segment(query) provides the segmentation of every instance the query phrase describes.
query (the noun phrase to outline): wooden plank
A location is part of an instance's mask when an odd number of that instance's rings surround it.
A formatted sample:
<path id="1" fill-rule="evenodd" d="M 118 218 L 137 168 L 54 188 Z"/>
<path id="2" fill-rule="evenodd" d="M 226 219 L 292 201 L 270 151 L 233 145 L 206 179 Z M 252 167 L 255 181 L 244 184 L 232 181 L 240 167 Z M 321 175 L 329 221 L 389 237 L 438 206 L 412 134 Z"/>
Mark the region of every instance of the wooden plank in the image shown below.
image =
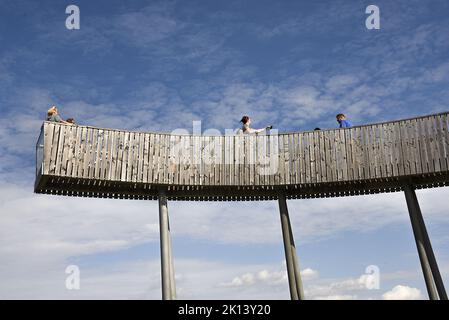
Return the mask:
<path id="1" fill-rule="evenodd" d="M 67 126 L 65 125 L 60 125 L 59 136 L 58 142 L 58 146 L 56 154 L 54 169 L 54 173 L 55 175 L 59 175 L 61 174 L 62 160 L 63 156 L 65 139 Z"/>
<path id="2" fill-rule="evenodd" d="M 110 130 L 103 130 L 101 150 L 100 153 L 101 159 L 100 157 L 99 172 L 95 174 L 100 180 L 104 180 L 105 178 L 105 174 L 110 162 L 109 159 L 109 154 L 108 150 L 110 142 Z"/>
<path id="3" fill-rule="evenodd" d="M 288 143 L 288 134 L 283 134 L 282 137 L 284 145 L 283 151 L 284 153 L 284 184 L 290 184 L 290 147 Z"/>
<path id="4" fill-rule="evenodd" d="M 229 169 L 230 169 L 229 165 L 230 157 L 230 153 L 229 149 L 230 139 L 228 135 L 225 135 L 224 138 L 224 159 L 223 157 L 224 164 L 223 169 L 224 167 L 224 179 L 223 184 L 226 185 L 230 185 L 230 180 Z"/>
<path id="5" fill-rule="evenodd" d="M 126 181 L 130 182 L 134 182 L 134 177 L 135 177 L 134 173 L 137 165 L 136 160 L 138 152 L 136 152 L 137 147 L 136 138 L 137 133 L 133 132 L 131 132 L 129 142 L 130 142 L 129 147 L 129 151 L 128 155 L 127 164 Z"/>
<path id="6" fill-rule="evenodd" d="M 86 155 L 88 140 L 88 136 L 89 132 L 88 128 L 84 127 L 82 129 L 80 144 L 80 151 L 78 157 L 78 168 L 77 177 L 79 178 L 83 178 L 84 176 L 86 161 L 87 156 Z"/>
<path id="7" fill-rule="evenodd" d="M 384 127 L 381 123 L 378 127 L 378 145 L 379 155 L 378 160 L 379 158 L 379 174 L 382 178 L 386 177 L 386 166 L 385 151 L 384 147 L 385 129 Z"/>
<path id="8" fill-rule="evenodd" d="M 150 168 L 149 169 L 150 145 L 150 134 L 146 133 L 144 135 L 144 143 L 143 154 L 142 181 L 144 183 L 148 183 L 149 172 Z"/>
<path id="9" fill-rule="evenodd" d="M 181 158 L 183 150 L 182 143 L 182 136 L 178 135 L 174 136 L 172 135 L 170 138 L 170 166 L 173 173 L 173 184 L 177 184 L 176 185 L 180 184 L 180 180 Z"/>
<path id="10" fill-rule="evenodd" d="M 315 144 L 314 135 L 312 132 L 308 132 L 307 134 L 309 142 L 309 149 L 310 169 L 310 178 L 312 183 L 316 183 L 317 181 L 317 166 L 315 152 Z"/>
<path id="11" fill-rule="evenodd" d="M 116 178 L 117 161 L 120 139 L 120 132 L 118 131 L 114 131 L 110 133 L 111 145 L 110 143 L 111 146 L 109 150 L 110 154 L 109 155 L 110 163 L 109 165 L 108 170 L 105 175 L 105 178 L 114 181 Z"/>
<path id="12" fill-rule="evenodd" d="M 377 125 L 373 125 L 371 128 L 371 136 L 372 152 L 373 156 L 372 160 L 373 170 L 373 177 L 376 178 L 380 178 L 380 171 L 379 156 L 380 152 L 379 147 L 379 129 Z"/>
<path id="13" fill-rule="evenodd" d="M 444 143 L 445 157 L 446 167 L 448 171 L 449 169 L 449 125 L 448 121 L 449 119 L 448 114 L 444 114 L 441 118 L 442 118 L 442 135 L 444 138 Z"/>
<path id="14" fill-rule="evenodd" d="M 193 136 L 192 137 L 192 150 L 193 168 L 193 172 L 192 174 L 194 178 L 194 184 L 196 185 L 200 185 L 201 178 L 200 175 L 199 166 L 200 168 L 201 154 L 200 148 L 199 137 L 195 135 Z"/>
<path id="15" fill-rule="evenodd" d="M 160 160 L 162 147 L 161 136 L 160 134 L 154 134 L 154 146 L 153 167 L 153 177 L 152 181 L 155 183 L 161 183 L 160 178 L 159 172 L 161 169 L 161 162 Z"/>
<path id="16" fill-rule="evenodd" d="M 94 171 L 92 176 L 96 179 L 99 179 L 102 165 L 102 163 L 104 160 L 104 139 L 105 131 L 103 130 L 98 130 L 97 141 L 94 147 L 95 152 L 94 163 Z"/>
<path id="17" fill-rule="evenodd" d="M 297 149 L 296 134 L 292 133 L 288 135 L 289 153 L 289 159 L 290 169 L 289 167 L 290 175 L 290 179 L 289 184 L 293 184 L 292 185 L 296 184 L 297 168 L 296 166 L 298 162 L 297 155 Z"/>
<path id="18" fill-rule="evenodd" d="M 234 181 L 235 185 L 240 185 L 240 151 L 241 139 L 243 139 L 242 135 L 237 135 L 235 136 L 234 137 Z"/>
<path id="19" fill-rule="evenodd" d="M 346 132 L 350 129 L 342 129 L 344 130 L 340 130 L 340 164 L 341 180 L 346 181 L 348 180 L 348 165 L 346 149 L 347 143 L 345 138 L 346 136 Z"/>
<path id="20" fill-rule="evenodd" d="M 323 131 L 319 130 L 315 131 L 314 132 L 315 140 L 316 148 L 315 146 L 316 155 L 315 155 L 317 163 L 318 173 L 317 181 L 321 183 L 326 182 L 326 178 L 325 149 L 325 144 L 324 135 Z"/>
<path id="21" fill-rule="evenodd" d="M 403 121 L 405 122 L 398 123 L 398 124 L 400 128 L 400 134 L 402 142 L 402 148 L 404 160 L 404 175 L 408 175 L 412 174 L 413 160 L 411 150 L 412 149 L 411 144 L 411 139 L 409 135 L 409 131 L 408 129 L 410 125 L 410 121 Z"/>
<path id="22" fill-rule="evenodd" d="M 365 179 L 370 179 L 370 157 L 369 138 L 366 127 L 361 127 L 360 130 L 361 153 L 362 173 L 362 178 Z"/>
<path id="23" fill-rule="evenodd" d="M 198 175 L 197 166 L 196 143 L 195 139 L 197 138 L 193 135 L 188 137 L 187 146 L 188 144 L 188 152 L 189 156 L 188 156 L 190 164 L 189 173 L 189 178 L 190 184 L 195 185 L 196 185 L 198 180 L 197 173 Z"/>
<path id="24" fill-rule="evenodd" d="M 211 181 L 211 185 L 217 185 L 219 178 L 220 172 L 219 174 L 218 159 L 218 153 L 217 144 L 218 136 L 211 136 L 211 151 L 212 159 L 211 166 L 211 170 L 213 174 Z"/>
<path id="25" fill-rule="evenodd" d="M 312 175 L 311 169 L 310 150 L 310 143 L 308 133 L 303 133 L 303 139 L 304 155 L 304 159 L 305 183 L 311 183 L 312 179 L 311 175 Z"/>
<path id="26" fill-rule="evenodd" d="M 429 142 L 431 149 L 431 155 L 434 171 L 435 172 L 440 172 L 441 168 L 439 158 L 440 152 L 439 147 L 437 130 L 436 125 L 436 119 L 435 115 L 430 117 L 426 117 L 426 120 L 429 132 Z"/>
<path id="27" fill-rule="evenodd" d="M 279 158 L 279 173 L 276 177 L 275 182 L 278 185 L 285 184 L 285 178 L 284 180 L 285 174 L 285 155 L 284 148 L 285 148 L 283 139 L 283 135 L 282 134 L 278 136 L 278 142 L 279 146 L 278 150 Z"/>
<path id="28" fill-rule="evenodd" d="M 89 178 L 91 179 L 95 177 L 95 169 L 98 162 L 99 161 L 100 161 L 98 153 L 98 145 L 99 147 L 98 141 L 99 137 L 101 140 L 101 134 L 102 130 L 97 129 L 93 129 L 92 132 L 92 139 L 90 151 L 89 168 Z"/>
<path id="29" fill-rule="evenodd" d="M 89 178 L 89 165 L 91 148 L 93 132 L 94 130 L 91 128 L 86 128 L 85 143 L 84 147 L 83 160 L 83 173 L 82 178 L 86 178 L 85 179 Z"/>
<path id="30" fill-rule="evenodd" d="M 145 158 L 144 160 L 145 144 L 145 134 L 143 133 L 139 133 L 139 150 L 138 165 L 136 182 L 142 183 L 143 182 L 144 172 L 144 166 Z M 172 181 L 171 181 L 172 183 L 174 182 Z"/>
<path id="31" fill-rule="evenodd" d="M 423 150 L 425 154 L 426 164 L 428 171 L 426 172 L 430 173 L 434 172 L 434 169 L 432 156 L 431 145 L 429 139 L 429 133 L 427 120 L 426 122 L 425 119 L 421 119 L 421 126 L 422 124 L 421 130 L 422 130 L 421 134 L 423 134 L 423 138 L 424 142 L 423 146 L 424 146 Z"/>
<path id="32" fill-rule="evenodd" d="M 261 186 L 265 185 L 266 170 L 267 156 L 267 136 L 268 135 L 264 134 L 258 137 L 257 138 L 257 147 L 256 145 L 257 153 L 257 160 L 256 169 L 257 173 L 256 180 L 257 184 Z"/>
<path id="33" fill-rule="evenodd" d="M 384 145 L 386 165 L 386 169 L 387 177 L 392 177 L 393 175 L 393 143 L 391 133 L 391 129 L 389 125 L 385 123 L 384 128 L 384 132 L 385 136 Z"/>
<path id="34" fill-rule="evenodd" d="M 148 172 L 148 183 L 152 183 L 154 182 L 155 172 L 155 154 L 156 150 L 155 145 L 156 144 L 155 139 L 155 134 L 151 133 L 150 135 L 149 133 L 149 149 Z"/>
<path id="35" fill-rule="evenodd" d="M 167 184 L 169 179 L 168 178 L 168 165 L 169 167 L 168 158 L 169 149 L 168 151 L 169 145 L 169 136 L 168 134 L 164 134 L 163 137 L 163 146 L 164 144 L 162 162 L 163 168 L 161 174 L 162 172 L 162 180 L 161 178 L 162 183 Z"/>
<path id="36" fill-rule="evenodd" d="M 412 158 L 413 160 L 411 164 L 412 165 L 411 172 L 414 174 L 418 174 L 422 173 L 421 163 L 419 150 L 419 146 L 417 134 L 417 123 L 416 119 L 412 119 L 408 128 L 408 135 L 410 139 L 411 149 Z"/>
<path id="37" fill-rule="evenodd" d="M 428 163 L 427 165 L 426 146 L 425 135 L 425 131 L 423 128 L 422 121 L 421 119 L 417 119 L 417 137 L 418 141 L 419 151 L 421 166 L 421 173 L 425 173 L 429 172 Z"/>
<path id="38" fill-rule="evenodd" d="M 103 143 L 101 155 L 102 159 L 100 166 L 99 179 L 103 180 L 107 179 L 107 173 L 109 170 L 111 159 L 110 161 L 111 151 L 110 152 L 112 141 L 111 136 L 114 132 L 110 130 L 104 130 L 103 137 Z"/>
<path id="39" fill-rule="evenodd" d="M 295 169 L 296 159 L 296 153 L 295 155 L 296 150 L 296 146 L 294 141 L 295 135 L 291 133 L 287 135 L 288 155 L 288 170 L 289 172 L 287 184 L 295 185 L 296 181 Z"/>
<path id="40" fill-rule="evenodd" d="M 124 182 L 127 181 L 128 160 L 130 151 L 130 133 L 126 131 L 124 132 L 123 149 L 120 153 L 121 156 L 119 160 L 121 172 L 120 170 L 120 181 Z"/>
<path id="41" fill-rule="evenodd" d="M 74 126 L 67 126 L 66 128 L 62 158 L 61 168 L 60 175 L 65 176 L 70 176 L 71 172 L 69 174 L 69 162 L 71 168 L 71 161 L 73 156 L 74 140 L 74 134 L 76 137 L 76 127 Z"/>
<path id="42" fill-rule="evenodd" d="M 53 146 L 53 138 L 55 130 L 55 125 L 51 123 L 45 123 L 44 126 L 44 154 L 43 159 L 44 167 L 43 171 L 45 175 L 50 173 L 50 169 L 51 157 Z"/>
<path id="43" fill-rule="evenodd" d="M 78 167 L 80 164 L 80 154 L 82 139 L 82 132 L 83 128 L 78 126 L 76 126 L 76 130 L 75 145 L 74 151 L 72 159 L 71 171 L 70 176 L 73 177 L 78 177 Z"/>
<path id="44" fill-rule="evenodd" d="M 444 120 L 443 115 L 440 115 L 435 117 L 436 126 L 435 127 L 436 132 L 435 135 L 437 141 L 436 142 L 438 146 L 439 155 L 439 159 L 438 159 L 441 172 L 442 171 L 447 171 L 448 167 L 446 161 L 446 143 L 445 138 L 446 138 L 444 133 L 443 126 Z"/>
<path id="45" fill-rule="evenodd" d="M 305 158 L 306 148 L 304 144 L 304 133 L 298 133 L 298 146 L 299 172 L 299 182 L 297 183 L 304 184 L 306 181 L 306 165 Z"/>
<path id="46" fill-rule="evenodd" d="M 55 174 L 56 166 L 57 154 L 59 145 L 60 135 L 62 125 L 55 125 L 52 144 L 50 161 L 49 168 L 49 173 L 51 174 Z"/>
<path id="47" fill-rule="evenodd" d="M 126 145 L 125 138 L 125 132 L 121 130 L 118 134 L 117 139 L 117 144 L 116 149 L 117 147 L 116 154 L 117 154 L 116 159 L 116 164 L 115 166 L 116 168 L 114 176 L 115 176 L 115 181 L 121 181 L 121 176 L 123 168 L 122 169 L 123 163 L 123 153 L 125 150 Z"/>
<path id="48" fill-rule="evenodd" d="M 341 163 L 342 162 L 341 155 L 341 145 L 342 143 L 340 137 L 340 133 L 345 129 L 339 129 L 334 131 L 334 138 L 333 149 L 335 150 L 334 157 L 334 162 L 335 180 L 333 181 L 340 181 L 342 180 L 342 176 Z"/>
<path id="49" fill-rule="evenodd" d="M 203 152 L 202 153 L 204 161 L 203 162 L 203 184 L 208 185 L 209 185 L 210 181 L 210 175 L 211 177 L 210 168 L 211 157 L 210 154 L 210 148 L 209 143 L 210 145 L 210 140 L 209 136 L 204 136 L 202 140 L 202 148 Z"/>
<path id="50" fill-rule="evenodd" d="M 350 128 L 344 131 L 345 139 L 346 162 L 347 174 L 347 180 L 353 180 L 354 178 L 353 164 L 352 157 L 352 141 L 351 137 L 352 129 Z"/>
<path id="51" fill-rule="evenodd" d="M 325 167 L 326 173 L 326 178 L 327 182 L 329 182 L 333 181 L 331 163 L 332 163 L 331 146 L 331 131 L 325 131 L 324 134 L 324 151 L 326 159 L 326 169 Z"/>

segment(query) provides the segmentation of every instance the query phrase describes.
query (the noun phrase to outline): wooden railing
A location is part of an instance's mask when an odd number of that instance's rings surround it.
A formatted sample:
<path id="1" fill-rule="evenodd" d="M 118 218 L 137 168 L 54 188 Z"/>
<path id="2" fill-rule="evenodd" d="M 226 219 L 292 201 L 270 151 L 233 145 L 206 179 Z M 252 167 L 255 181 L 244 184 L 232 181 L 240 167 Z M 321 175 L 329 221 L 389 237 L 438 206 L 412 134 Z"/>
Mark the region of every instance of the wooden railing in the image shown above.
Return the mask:
<path id="1" fill-rule="evenodd" d="M 240 186 L 294 186 L 325 185 L 369 181 L 387 181 L 402 177 L 447 174 L 449 166 L 449 112 L 417 118 L 341 129 L 261 135 L 198 136 L 135 132 L 79 126 L 71 126 L 48 122 L 43 123 L 41 137 L 43 144 L 42 160 L 39 164 L 37 181 L 43 177 L 70 178 L 71 184 L 78 179 L 96 181 L 142 184 L 150 186 L 203 186 L 207 187 Z"/>

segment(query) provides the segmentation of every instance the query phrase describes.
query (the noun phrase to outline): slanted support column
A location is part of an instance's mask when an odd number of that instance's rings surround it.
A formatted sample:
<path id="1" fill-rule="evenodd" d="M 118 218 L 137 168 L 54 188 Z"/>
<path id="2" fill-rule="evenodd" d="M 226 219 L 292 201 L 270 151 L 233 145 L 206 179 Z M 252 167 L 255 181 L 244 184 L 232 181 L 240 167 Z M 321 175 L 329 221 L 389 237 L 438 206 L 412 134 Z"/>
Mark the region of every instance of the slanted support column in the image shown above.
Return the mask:
<path id="1" fill-rule="evenodd" d="M 161 269 L 162 291 L 162 300 L 171 300 L 176 299 L 176 295 L 174 274 L 174 270 L 171 245 L 170 232 L 169 219 L 168 214 L 167 199 L 166 194 L 164 190 L 160 190 L 158 199 L 159 203 L 159 212 L 160 234 Z"/>
<path id="2" fill-rule="evenodd" d="M 288 278 L 291 300 L 304 300 L 304 295 L 302 282 L 300 274 L 300 270 L 291 226 L 287 205 L 285 194 L 281 193 L 278 196 L 278 198 L 282 230 L 284 246 L 287 268 Z"/>
<path id="3" fill-rule="evenodd" d="M 416 244 L 428 294 L 431 300 L 448 300 L 447 296 L 441 276 L 431 244 L 426 228 L 415 190 L 412 186 L 408 185 L 404 187 L 404 191 L 410 217 Z"/>

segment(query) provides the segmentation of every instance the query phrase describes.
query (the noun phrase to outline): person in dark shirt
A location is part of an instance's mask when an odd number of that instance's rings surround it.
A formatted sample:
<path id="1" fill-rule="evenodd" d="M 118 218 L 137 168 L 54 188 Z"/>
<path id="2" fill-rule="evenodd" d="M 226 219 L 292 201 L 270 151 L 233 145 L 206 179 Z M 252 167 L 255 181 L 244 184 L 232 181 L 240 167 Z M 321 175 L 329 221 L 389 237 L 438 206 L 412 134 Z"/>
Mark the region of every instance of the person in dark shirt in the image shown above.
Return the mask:
<path id="1" fill-rule="evenodd" d="M 348 128 L 352 126 L 351 122 L 347 120 L 345 115 L 340 113 L 341 114 L 337 114 L 336 118 L 338 123 L 339 123 L 339 128 Z"/>

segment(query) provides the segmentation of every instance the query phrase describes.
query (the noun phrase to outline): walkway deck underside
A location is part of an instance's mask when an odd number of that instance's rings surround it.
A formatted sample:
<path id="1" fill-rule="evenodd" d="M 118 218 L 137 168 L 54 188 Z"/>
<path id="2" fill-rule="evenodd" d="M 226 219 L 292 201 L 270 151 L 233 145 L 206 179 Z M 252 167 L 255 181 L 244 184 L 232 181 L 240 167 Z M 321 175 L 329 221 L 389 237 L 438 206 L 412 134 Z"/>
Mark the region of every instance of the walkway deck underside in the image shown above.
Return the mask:
<path id="1" fill-rule="evenodd" d="M 449 185 L 449 112 L 422 117 L 343 129 L 263 135 L 200 136 L 134 132 L 79 126 L 70 126 L 54 123 L 44 122 L 37 146 L 37 163 L 35 192 L 76 196 L 143 199 L 157 199 L 159 189 L 164 189 L 168 199 L 185 200 L 255 200 L 276 199 L 280 191 L 288 198 L 313 198 L 399 191 L 406 185 L 422 188 Z"/>

